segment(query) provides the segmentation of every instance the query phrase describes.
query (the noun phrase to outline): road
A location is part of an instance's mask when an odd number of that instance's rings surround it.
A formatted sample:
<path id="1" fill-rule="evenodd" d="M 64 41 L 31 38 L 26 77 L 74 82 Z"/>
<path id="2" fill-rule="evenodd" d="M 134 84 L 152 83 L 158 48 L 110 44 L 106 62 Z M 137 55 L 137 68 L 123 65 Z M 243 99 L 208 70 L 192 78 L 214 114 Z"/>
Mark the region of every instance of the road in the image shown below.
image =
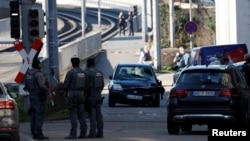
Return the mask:
<path id="1" fill-rule="evenodd" d="M 143 47 L 144 43 L 142 41 L 141 33 L 135 33 L 135 36 L 131 37 L 127 36 L 117 36 L 108 41 L 103 44 L 103 50 L 97 58 L 97 67 L 104 73 L 106 86 L 102 93 L 105 98 L 102 108 L 104 119 L 104 138 L 99 140 L 108 141 L 166 141 L 170 140 L 179 141 L 206 141 L 207 139 L 206 133 L 207 129 L 205 126 L 194 126 L 194 130 L 192 133 L 188 134 L 181 133 L 180 135 L 168 135 L 167 131 L 166 118 L 167 114 L 166 107 L 166 97 L 169 91 L 172 82 L 172 78 L 173 74 L 163 73 L 157 73 L 158 79 L 162 80 L 164 87 L 165 85 L 166 92 L 159 108 L 149 107 L 135 107 L 127 105 L 118 105 L 118 103 L 116 107 L 108 107 L 108 93 L 107 89 L 108 77 L 112 73 L 113 69 L 117 63 L 122 62 L 138 62 L 139 56 L 139 48 Z M 70 124 L 68 120 L 64 120 L 62 121 L 46 121 L 43 128 L 45 135 L 50 137 L 50 141 L 62 141 L 69 133 L 70 128 Z M 21 141 L 28 141 L 32 140 L 30 134 L 29 123 L 22 123 L 20 133 Z M 86 140 L 94 140 L 92 139 L 83 139 Z"/>
<path id="2" fill-rule="evenodd" d="M 139 49 L 145 45 L 142 41 L 141 33 L 135 33 L 135 37 L 121 36 L 117 36 L 108 41 L 103 44 L 103 52 L 97 57 L 97 66 L 104 73 L 106 86 L 102 93 L 105 98 L 102 108 L 104 119 L 104 138 L 98 140 L 109 141 L 185 141 L 206 141 L 207 137 L 206 133 L 207 129 L 206 126 L 193 126 L 194 131 L 189 134 L 182 133 L 179 135 L 168 135 L 167 131 L 166 116 L 167 118 L 166 103 L 166 97 L 171 87 L 173 74 L 157 74 L 158 79 L 162 80 L 164 87 L 165 85 L 166 92 L 159 108 L 145 107 L 134 107 L 126 105 L 117 105 L 117 107 L 108 108 L 108 92 L 107 90 L 108 76 L 112 74 L 113 69 L 118 62 L 138 62 L 139 58 Z M 69 134 L 70 126 L 69 120 L 63 120 L 61 121 L 47 121 L 44 123 L 43 130 L 44 134 L 49 137 L 51 141 L 61 141 Z M 13 81 L 20 67 L 21 61 L 20 63 L 21 58 L 17 51 L 13 52 L 9 52 L 1 53 L 0 61 L 5 69 L 12 70 L 7 73 L 3 73 L 3 69 L 0 70 L 0 77 L 8 78 L 8 79 Z M 20 124 L 20 131 L 21 141 L 31 141 L 33 140 L 30 134 L 29 122 Z M 94 140 L 92 139 L 83 139 L 86 140 Z M 16 65 L 15 69 L 12 68 Z M 16 58 L 14 59 L 8 59 L 10 58 Z"/>

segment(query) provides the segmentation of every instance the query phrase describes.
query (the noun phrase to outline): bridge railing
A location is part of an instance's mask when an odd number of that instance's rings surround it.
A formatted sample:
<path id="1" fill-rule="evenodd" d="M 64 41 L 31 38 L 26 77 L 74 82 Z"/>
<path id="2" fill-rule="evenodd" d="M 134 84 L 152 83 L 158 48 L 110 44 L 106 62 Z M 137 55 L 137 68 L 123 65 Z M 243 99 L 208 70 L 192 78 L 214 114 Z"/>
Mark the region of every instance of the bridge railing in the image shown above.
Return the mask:
<path id="1" fill-rule="evenodd" d="M 84 61 L 85 59 L 97 54 L 101 51 L 102 47 L 102 41 L 101 32 L 91 32 L 84 37 L 80 38 L 79 39 L 74 41 L 59 48 L 59 56 L 58 54 L 59 60 L 59 64 L 60 80 L 63 80 L 66 73 L 71 66 L 70 58 L 75 55 L 77 55 L 80 59 Z"/>

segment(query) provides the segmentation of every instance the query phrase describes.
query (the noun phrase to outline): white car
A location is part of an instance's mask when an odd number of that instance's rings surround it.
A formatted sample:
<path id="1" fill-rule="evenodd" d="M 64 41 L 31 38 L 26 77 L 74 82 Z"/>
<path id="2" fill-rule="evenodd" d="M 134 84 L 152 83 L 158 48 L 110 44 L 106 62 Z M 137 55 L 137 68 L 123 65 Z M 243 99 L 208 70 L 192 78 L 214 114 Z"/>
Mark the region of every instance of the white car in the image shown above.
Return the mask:
<path id="1" fill-rule="evenodd" d="M 8 91 L 7 89 L 10 85 L 0 82 L 0 139 L 1 141 L 5 140 L 12 141 L 20 141 L 19 130 L 19 112 L 16 101 L 11 97 L 12 93 L 14 97 L 14 93 Z"/>

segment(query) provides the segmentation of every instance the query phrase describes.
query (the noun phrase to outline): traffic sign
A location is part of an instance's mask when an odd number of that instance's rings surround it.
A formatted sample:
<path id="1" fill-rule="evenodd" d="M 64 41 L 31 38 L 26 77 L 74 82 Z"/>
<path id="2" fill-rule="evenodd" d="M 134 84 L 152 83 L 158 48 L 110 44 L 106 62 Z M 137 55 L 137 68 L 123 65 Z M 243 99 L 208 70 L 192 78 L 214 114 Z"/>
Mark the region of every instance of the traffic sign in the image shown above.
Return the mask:
<path id="1" fill-rule="evenodd" d="M 41 40 L 40 39 L 36 39 L 33 44 L 32 47 L 32 48 L 29 53 L 28 55 L 27 53 L 23 47 L 22 43 L 18 41 L 13 42 L 16 49 L 19 53 L 21 56 L 23 60 L 24 61 L 22 66 L 15 79 L 15 82 L 20 83 L 21 83 L 24 78 L 25 75 L 29 67 L 30 69 L 31 67 L 32 61 L 34 58 L 37 52 L 41 48 L 43 44 Z"/>
<path id="2" fill-rule="evenodd" d="M 195 33 L 197 31 L 198 27 L 197 23 L 192 21 L 190 21 L 186 23 L 184 27 L 185 31 L 190 34 Z"/>

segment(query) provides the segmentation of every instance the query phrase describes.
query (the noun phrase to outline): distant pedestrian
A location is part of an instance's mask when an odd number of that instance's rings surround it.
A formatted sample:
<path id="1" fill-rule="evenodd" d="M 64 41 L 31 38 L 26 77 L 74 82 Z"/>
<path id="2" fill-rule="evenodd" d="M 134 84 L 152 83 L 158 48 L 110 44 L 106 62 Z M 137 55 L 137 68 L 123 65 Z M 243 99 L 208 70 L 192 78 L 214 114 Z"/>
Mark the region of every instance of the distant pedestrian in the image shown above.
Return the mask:
<path id="1" fill-rule="evenodd" d="M 145 45 L 144 48 L 141 48 L 140 51 L 139 63 L 153 64 L 152 63 L 152 58 L 150 52 L 150 50 L 148 45 Z"/>
<path id="2" fill-rule="evenodd" d="M 221 65 L 229 65 L 234 63 L 230 56 L 226 57 L 223 57 L 220 61 Z"/>
<path id="3" fill-rule="evenodd" d="M 189 56 L 186 52 L 185 54 L 185 49 L 184 45 L 180 45 L 179 47 L 179 51 L 177 52 L 173 60 L 174 65 L 173 69 L 176 70 L 178 70 L 184 67 L 188 64 L 188 56 Z"/>
<path id="4" fill-rule="evenodd" d="M 40 69 L 41 69 L 41 64 L 39 60 L 38 59 L 34 59 L 32 63 L 32 69 L 28 70 L 26 77 L 24 90 L 28 91 L 29 92 L 30 104 L 29 114 L 31 115 L 31 122 L 30 124 L 31 128 L 31 132 L 33 136 L 33 139 L 40 140 L 49 139 L 49 137 L 44 136 L 42 129 L 43 123 L 44 123 L 45 105 L 47 96 L 49 95 L 50 99 L 52 97 L 51 93 L 50 93 L 48 85 L 46 85 L 46 80 L 43 74 Z"/>
<path id="5" fill-rule="evenodd" d="M 87 93 L 86 105 L 87 103 L 89 108 L 88 112 L 88 116 L 90 121 L 90 129 L 89 133 L 88 138 L 103 138 L 103 128 L 104 126 L 102 113 L 101 108 L 102 103 L 103 99 L 101 93 L 104 87 L 104 80 L 102 72 L 96 69 L 95 66 L 95 60 L 91 58 L 87 60 L 87 67 L 85 70 L 88 80 L 87 82 L 88 86 L 86 91 Z"/>
<path id="6" fill-rule="evenodd" d="M 64 82 L 64 84 L 63 89 L 65 93 L 66 103 L 67 106 L 69 111 L 71 125 L 70 134 L 64 138 L 67 139 L 76 139 L 77 137 L 77 119 L 79 120 L 80 126 L 80 134 L 77 138 L 86 138 L 87 128 L 85 112 L 84 104 L 85 100 L 84 91 L 86 87 L 86 76 L 84 72 L 80 67 L 79 65 L 80 63 L 80 59 L 75 56 L 71 58 L 72 68 L 73 66 L 73 68 L 67 72 Z"/>
<path id="7" fill-rule="evenodd" d="M 245 78 L 248 86 L 250 87 L 250 54 L 247 54 L 244 56 L 245 62 L 243 65 L 242 71 Z"/>
<path id="8" fill-rule="evenodd" d="M 134 36 L 134 32 L 133 23 L 133 13 L 134 12 L 130 11 L 128 13 L 128 18 L 127 18 L 129 30 L 129 36 Z"/>
<path id="9" fill-rule="evenodd" d="M 125 37 L 126 20 L 126 19 L 123 13 L 124 12 L 120 12 L 118 18 L 118 23 L 120 31 L 119 33 L 120 37 L 122 33 Z"/>
<path id="10" fill-rule="evenodd" d="M 223 55 L 219 53 L 216 53 L 216 54 L 208 59 L 208 61 L 210 61 L 209 65 L 221 65 L 221 60 L 223 59 Z"/>

